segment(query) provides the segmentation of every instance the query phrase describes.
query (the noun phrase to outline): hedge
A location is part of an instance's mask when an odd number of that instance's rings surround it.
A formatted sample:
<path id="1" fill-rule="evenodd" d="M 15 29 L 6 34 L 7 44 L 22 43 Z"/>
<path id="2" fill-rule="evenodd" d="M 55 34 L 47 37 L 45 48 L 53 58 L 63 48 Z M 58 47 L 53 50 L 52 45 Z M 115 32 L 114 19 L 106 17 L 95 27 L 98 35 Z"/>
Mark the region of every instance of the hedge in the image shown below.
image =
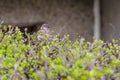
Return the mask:
<path id="1" fill-rule="evenodd" d="M 102 40 L 98 40 L 94 39 L 93 42 L 86 41 L 84 38 L 78 37 L 75 42 L 70 40 L 68 35 L 66 35 L 62 38 L 59 38 L 59 35 L 54 35 L 52 42 L 48 40 L 49 36 L 45 36 L 42 41 L 37 40 L 37 36 L 41 32 L 37 32 L 32 34 L 27 33 L 26 30 L 23 34 L 17 27 L 14 30 L 13 27 L 9 26 L 6 29 L 6 26 L 2 26 L 3 28 L 4 29 L 0 29 L 0 80 L 119 80 L 120 78 L 120 47 L 118 44 L 118 40 L 112 40 L 112 42 L 105 42 Z M 26 39 L 24 36 L 22 35 L 26 35 Z"/>

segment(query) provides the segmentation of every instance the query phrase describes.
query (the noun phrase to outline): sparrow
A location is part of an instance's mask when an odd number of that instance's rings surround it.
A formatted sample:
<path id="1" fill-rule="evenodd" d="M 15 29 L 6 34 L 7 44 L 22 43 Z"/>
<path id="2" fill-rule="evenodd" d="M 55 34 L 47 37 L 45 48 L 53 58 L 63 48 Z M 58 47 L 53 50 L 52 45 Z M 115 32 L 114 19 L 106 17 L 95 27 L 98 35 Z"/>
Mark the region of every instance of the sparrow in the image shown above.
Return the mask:
<path id="1" fill-rule="evenodd" d="M 53 36 L 51 33 L 50 28 L 48 24 L 43 24 L 40 29 L 40 33 L 38 34 L 37 39 L 40 41 L 44 39 L 42 38 L 48 38 L 48 40 L 51 40 Z"/>

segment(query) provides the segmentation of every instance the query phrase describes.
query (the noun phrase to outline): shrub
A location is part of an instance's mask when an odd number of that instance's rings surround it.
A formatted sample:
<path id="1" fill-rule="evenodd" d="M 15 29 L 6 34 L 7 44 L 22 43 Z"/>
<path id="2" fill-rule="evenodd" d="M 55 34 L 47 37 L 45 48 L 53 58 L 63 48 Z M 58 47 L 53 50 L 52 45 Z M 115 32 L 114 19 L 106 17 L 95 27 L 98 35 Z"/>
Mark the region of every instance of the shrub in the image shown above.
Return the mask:
<path id="1" fill-rule="evenodd" d="M 0 30 L 0 79 L 3 80 L 105 80 L 114 79 L 119 80 L 120 78 L 120 47 L 118 44 L 118 40 L 114 40 L 110 43 L 107 43 L 101 40 L 94 40 L 93 42 L 89 42 L 82 38 L 79 38 L 75 41 L 74 42 L 70 40 L 68 35 L 64 36 L 64 38 L 59 39 L 57 35 L 54 36 L 56 39 L 50 42 L 47 38 L 45 38 L 41 41 L 37 40 L 37 36 L 39 32 L 35 33 L 31 35 L 28 33 L 23 33 L 28 37 L 24 38 L 22 32 L 16 27 L 14 31 L 13 27 L 9 27 L 7 30 L 5 26 L 4 26 L 4 30 Z"/>

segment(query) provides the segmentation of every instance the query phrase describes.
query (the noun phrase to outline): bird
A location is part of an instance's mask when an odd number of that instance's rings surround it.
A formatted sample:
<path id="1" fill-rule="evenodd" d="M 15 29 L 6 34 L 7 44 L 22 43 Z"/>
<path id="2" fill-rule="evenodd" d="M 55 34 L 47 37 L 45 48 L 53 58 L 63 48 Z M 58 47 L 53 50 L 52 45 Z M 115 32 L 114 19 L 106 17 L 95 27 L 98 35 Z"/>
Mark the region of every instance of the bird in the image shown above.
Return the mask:
<path id="1" fill-rule="evenodd" d="M 48 38 L 49 41 L 52 40 L 53 36 L 51 33 L 50 28 L 51 27 L 47 24 L 43 24 L 40 29 L 39 32 L 40 30 L 40 32 L 37 37 L 38 40 L 40 41 L 44 39 L 44 38 Z"/>
<path id="2" fill-rule="evenodd" d="M 41 27 L 41 31 L 46 34 L 50 34 L 51 33 L 50 30 L 50 26 L 47 24 L 43 24 Z"/>

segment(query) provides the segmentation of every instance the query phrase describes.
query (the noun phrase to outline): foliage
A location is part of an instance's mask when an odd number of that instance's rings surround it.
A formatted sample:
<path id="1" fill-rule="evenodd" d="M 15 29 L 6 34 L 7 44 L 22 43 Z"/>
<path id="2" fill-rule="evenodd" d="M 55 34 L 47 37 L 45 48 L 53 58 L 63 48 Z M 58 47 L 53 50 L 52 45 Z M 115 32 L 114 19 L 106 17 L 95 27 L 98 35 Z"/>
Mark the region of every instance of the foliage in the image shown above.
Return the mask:
<path id="1" fill-rule="evenodd" d="M 49 41 L 46 37 L 42 41 L 38 41 L 36 37 L 40 33 L 38 32 L 31 35 L 25 31 L 25 33 L 22 33 L 16 26 L 15 30 L 14 28 L 10 26 L 7 29 L 4 25 L 4 28 L 0 30 L 0 80 L 107 80 L 114 79 L 119 80 L 120 78 L 120 47 L 118 44 L 118 40 L 114 40 L 110 43 L 105 42 L 101 40 L 94 40 L 93 42 L 89 42 L 82 38 L 79 38 L 75 41 L 74 42 L 70 40 L 68 35 L 64 36 L 64 38 L 59 39 L 57 35 L 55 36 L 54 37 L 53 41 Z M 24 35 L 28 36 L 25 38 L 22 36 Z"/>

